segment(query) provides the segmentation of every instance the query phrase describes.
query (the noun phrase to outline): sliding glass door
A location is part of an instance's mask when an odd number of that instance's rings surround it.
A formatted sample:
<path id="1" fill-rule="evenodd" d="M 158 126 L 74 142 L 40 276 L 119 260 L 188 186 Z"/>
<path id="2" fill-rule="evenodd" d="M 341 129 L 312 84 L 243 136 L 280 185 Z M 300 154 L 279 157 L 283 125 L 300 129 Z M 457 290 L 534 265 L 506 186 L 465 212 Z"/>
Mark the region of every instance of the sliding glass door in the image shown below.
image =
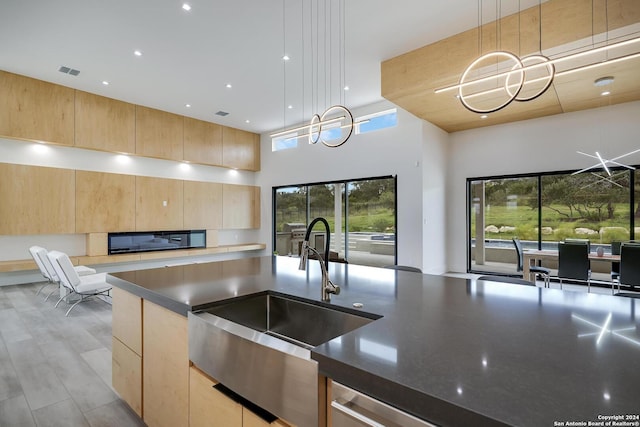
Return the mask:
<path id="1" fill-rule="evenodd" d="M 371 178 L 273 188 L 274 212 L 274 252 L 279 255 L 298 256 L 300 243 L 307 225 L 315 218 L 324 217 L 331 227 L 330 249 L 338 259 L 355 264 L 381 266 L 396 263 L 396 177 L 377 177 Z M 311 235 L 310 244 L 318 248 L 323 247 L 326 236 L 323 227 L 316 226 Z"/>
<path id="2" fill-rule="evenodd" d="M 640 179 L 633 169 L 620 168 L 616 170 L 579 173 L 565 172 L 468 179 L 468 271 L 486 273 L 517 274 L 517 259 L 512 238 L 517 237 L 523 242 L 523 248 L 556 250 L 558 242 L 569 238 L 590 240 L 592 251 L 599 246 L 603 247 L 605 253 L 610 252 L 611 242 L 634 239 L 636 218 L 640 218 L 640 205 L 635 202 L 640 196 Z"/>

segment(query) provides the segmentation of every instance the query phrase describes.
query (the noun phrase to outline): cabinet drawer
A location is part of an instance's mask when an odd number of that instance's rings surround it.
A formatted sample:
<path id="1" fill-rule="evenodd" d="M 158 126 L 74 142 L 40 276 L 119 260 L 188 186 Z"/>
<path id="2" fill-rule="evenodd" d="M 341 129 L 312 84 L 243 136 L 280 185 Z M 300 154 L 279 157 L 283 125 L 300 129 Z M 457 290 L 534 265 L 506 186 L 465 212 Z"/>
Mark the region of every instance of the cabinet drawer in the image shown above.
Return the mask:
<path id="1" fill-rule="evenodd" d="M 112 385 L 124 401 L 142 418 L 142 358 L 113 336 L 112 341 Z"/>
<path id="2" fill-rule="evenodd" d="M 142 299 L 128 292 L 116 287 L 112 288 L 112 335 L 140 356 L 142 356 Z"/>
<path id="3" fill-rule="evenodd" d="M 189 407 L 190 427 L 242 427 L 243 411 L 243 407 L 214 388 L 215 382 L 195 368 L 191 366 L 190 371 L 190 400 Z"/>

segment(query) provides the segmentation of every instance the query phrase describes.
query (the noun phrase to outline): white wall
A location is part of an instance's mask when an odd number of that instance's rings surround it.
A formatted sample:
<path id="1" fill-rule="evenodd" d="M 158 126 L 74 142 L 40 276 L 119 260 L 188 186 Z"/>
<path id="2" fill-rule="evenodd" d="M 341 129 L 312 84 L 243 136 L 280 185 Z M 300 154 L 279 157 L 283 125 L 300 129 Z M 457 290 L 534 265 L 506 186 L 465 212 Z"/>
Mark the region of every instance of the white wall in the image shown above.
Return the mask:
<path id="1" fill-rule="evenodd" d="M 398 126 L 360 135 L 354 135 L 341 147 L 332 149 L 319 144 L 309 145 L 301 139 L 297 148 L 272 153 L 270 135 L 262 135 L 261 144 L 262 171 L 258 174 L 257 181 L 262 188 L 262 225 L 260 241 L 267 242 L 268 250 L 272 251 L 272 208 L 271 191 L 274 186 L 290 185 L 337 180 L 354 179 L 397 174 L 398 222 L 398 263 L 418 266 L 430 271 L 444 271 L 443 259 L 423 260 L 423 189 L 425 180 L 432 186 L 441 188 L 428 194 L 430 213 L 432 204 L 439 204 L 444 210 L 444 180 L 442 154 L 445 133 L 398 107 Z M 439 248 L 443 245 L 444 235 L 442 222 L 428 220 L 427 226 L 432 232 L 427 233 L 432 244 Z M 354 118 L 394 107 L 387 101 L 353 110 Z M 425 143 L 435 155 L 423 155 Z M 441 218 L 443 213 L 437 213 Z"/>
<path id="2" fill-rule="evenodd" d="M 640 101 L 613 106 L 553 116 L 449 134 L 449 147 L 447 167 L 447 248 L 448 270 L 456 272 L 466 272 L 466 178 L 536 172 L 582 169 L 595 163 L 590 159 L 575 152 L 580 151 L 593 154 L 596 150 L 605 158 L 612 158 L 640 148 Z M 640 152 L 620 160 L 627 164 L 640 164 Z"/>

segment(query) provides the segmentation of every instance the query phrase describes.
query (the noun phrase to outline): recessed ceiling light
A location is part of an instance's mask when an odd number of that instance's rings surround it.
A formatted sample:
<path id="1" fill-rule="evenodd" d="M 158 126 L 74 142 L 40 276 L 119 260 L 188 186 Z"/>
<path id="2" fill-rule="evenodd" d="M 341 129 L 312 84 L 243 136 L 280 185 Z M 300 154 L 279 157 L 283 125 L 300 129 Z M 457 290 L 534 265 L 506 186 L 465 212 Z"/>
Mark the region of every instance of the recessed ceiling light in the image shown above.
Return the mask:
<path id="1" fill-rule="evenodd" d="M 293 109 L 293 106 L 292 105 L 288 105 L 287 109 L 288 108 L 289 109 Z"/>
<path id="2" fill-rule="evenodd" d="M 108 81 L 104 80 L 103 82 L 102 80 L 102 84 L 106 86 L 108 86 L 110 83 Z"/>
<path id="3" fill-rule="evenodd" d="M 248 119 L 244 121 L 246 122 L 244 123 L 250 123 L 250 120 Z"/>
<path id="4" fill-rule="evenodd" d="M 186 11 L 190 11 L 191 10 L 191 6 L 189 4 L 185 3 L 182 5 L 182 9 Z"/>
<path id="5" fill-rule="evenodd" d="M 480 116 L 481 119 L 485 119 L 488 118 L 488 115 L 485 114 Z"/>
<path id="6" fill-rule="evenodd" d="M 610 84 L 613 83 L 614 79 L 614 77 L 612 76 L 607 76 L 596 79 L 594 82 L 594 85 L 598 87 L 605 86 Z"/>
<path id="7" fill-rule="evenodd" d="M 609 91 L 603 91 L 602 93 L 601 91 L 601 96 L 605 96 L 610 95 L 611 92 Z"/>
<path id="8" fill-rule="evenodd" d="M 191 106 L 191 104 L 185 104 L 186 109 L 187 108 L 190 108 Z"/>
<path id="9" fill-rule="evenodd" d="M 290 60 L 290 57 L 289 56 L 285 54 L 282 58 L 282 59 L 286 61 Z"/>
<path id="10" fill-rule="evenodd" d="M 347 84 L 344 88 L 345 91 L 349 91 L 350 89 L 348 85 Z"/>
<path id="11" fill-rule="evenodd" d="M 134 50 L 134 55 L 140 57 L 138 56 L 142 56 L 142 52 L 139 50 Z"/>
<path id="12" fill-rule="evenodd" d="M 226 83 L 226 88 L 232 88 L 232 86 L 229 82 L 227 85 Z"/>

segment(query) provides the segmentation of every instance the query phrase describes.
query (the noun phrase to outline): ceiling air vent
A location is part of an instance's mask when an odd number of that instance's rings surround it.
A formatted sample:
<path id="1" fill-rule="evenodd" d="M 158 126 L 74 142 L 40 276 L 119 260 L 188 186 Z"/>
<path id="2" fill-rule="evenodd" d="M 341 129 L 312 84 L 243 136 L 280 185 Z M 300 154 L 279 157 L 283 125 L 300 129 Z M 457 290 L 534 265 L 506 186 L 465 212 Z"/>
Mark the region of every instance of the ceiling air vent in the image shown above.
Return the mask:
<path id="1" fill-rule="evenodd" d="M 223 111 L 219 110 L 221 111 L 216 112 L 215 114 L 219 116 L 222 116 L 223 117 L 228 115 L 230 113 Z"/>
<path id="2" fill-rule="evenodd" d="M 79 70 L 64 66 L 60 66 L 58 70 L 59 71 L 63 73 L 68 74 L 75 76 L 77 76 L 80 72 Z"/>

